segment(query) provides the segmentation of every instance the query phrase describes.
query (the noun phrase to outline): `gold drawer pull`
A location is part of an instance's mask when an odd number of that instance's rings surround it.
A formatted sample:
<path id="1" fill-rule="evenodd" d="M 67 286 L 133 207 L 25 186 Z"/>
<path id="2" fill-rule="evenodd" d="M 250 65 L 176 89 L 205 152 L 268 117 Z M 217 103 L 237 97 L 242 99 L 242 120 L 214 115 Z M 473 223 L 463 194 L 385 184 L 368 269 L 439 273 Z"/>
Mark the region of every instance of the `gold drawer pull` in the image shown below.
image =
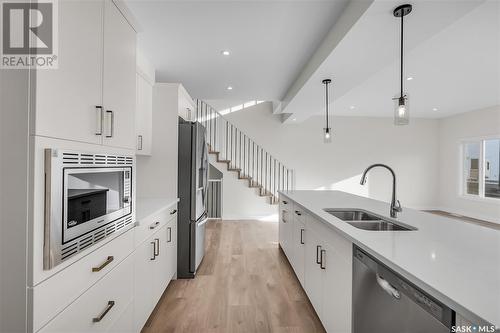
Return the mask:
<path id="1" fill-rule="evenodd" d="M 170 214 L 171 215 L 175 214 L 177 211 L 177 209 L 175 209 L 171 211 Z"/>
<path id="2" fill-rule="evenodd" d="M 98 272 L 102 270 L 104 268 L 114 260 L 114 256 L 108 256 L 105 262 L 103 263 L 98 267 L 94 267 L 92 268 L 92 272 Z"/>
<path id="3" fill-rule="evenodd" d="M 101 321 L 111 309 L 115 304 L 115 301 L 108 301 L 108 303 L 104 311 L 97 317 L 93 318 L 93 322 L 96 323 Z"/>

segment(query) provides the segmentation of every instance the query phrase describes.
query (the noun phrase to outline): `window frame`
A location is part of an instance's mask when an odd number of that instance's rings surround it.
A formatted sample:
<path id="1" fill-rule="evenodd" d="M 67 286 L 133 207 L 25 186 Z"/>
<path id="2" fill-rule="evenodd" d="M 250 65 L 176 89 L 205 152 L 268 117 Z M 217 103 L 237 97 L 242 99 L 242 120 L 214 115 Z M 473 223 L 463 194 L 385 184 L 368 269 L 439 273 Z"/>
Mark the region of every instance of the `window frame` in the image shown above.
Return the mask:
<path id="1" fill-rule="evenodd" d="M 486 197 L 485 194 L 485 177 L 484 179 L 486 165 L 485 164 L 485 142 L 488 140 L 500 140 L 500 134 L 485 136 L 463 139 L 460 142 L 460 177 L 459 196 L 470 200 L 494 203 L 500 202 L 500 198 Z M 467 144 L 472 144 L 474 143 L 478 143 L 480 147 L 479 148 L 479 176 L 478 174 L 479 182 L 478 195 L 472 194 L 467 193 L 467 188 L 465 178 L 466 173 L 465 166 L 465 149 Z"/>

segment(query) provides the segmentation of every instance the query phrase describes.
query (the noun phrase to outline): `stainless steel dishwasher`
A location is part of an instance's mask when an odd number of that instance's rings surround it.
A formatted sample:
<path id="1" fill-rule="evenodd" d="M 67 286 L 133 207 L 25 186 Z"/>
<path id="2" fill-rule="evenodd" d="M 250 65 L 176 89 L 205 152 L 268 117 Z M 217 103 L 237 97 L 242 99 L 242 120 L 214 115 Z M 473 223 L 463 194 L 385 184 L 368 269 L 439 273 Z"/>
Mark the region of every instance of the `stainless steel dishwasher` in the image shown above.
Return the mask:
<path id="1" fill-rule="evenodd" d="M 357 247 L 354 247 L 353 282 L 353 333 L 449 333 L 455 316 L 453 311 L 391 270 Z"/>

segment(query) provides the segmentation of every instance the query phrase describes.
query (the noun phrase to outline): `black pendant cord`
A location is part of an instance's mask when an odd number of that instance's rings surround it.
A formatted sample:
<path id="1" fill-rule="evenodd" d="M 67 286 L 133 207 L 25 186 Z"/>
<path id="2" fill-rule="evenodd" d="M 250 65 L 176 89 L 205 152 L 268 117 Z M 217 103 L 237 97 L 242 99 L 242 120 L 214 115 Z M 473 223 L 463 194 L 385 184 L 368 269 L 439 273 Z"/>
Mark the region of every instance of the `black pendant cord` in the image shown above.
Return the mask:
<path id="1" fill-rule="evenodd" d="M 328 87 L 329 83 L 327 81 L 325 84 L 326 94 L 325 94 L 326 112 L 326 129 L 328 132 L 329 124 L 329 100 Z"/>
<path id="2" fill-rule="evenodd" d="M 403 45 L 404 37 L 403 35 L 404 15 L 401 15 L 401 47 L 400 62 L 401 66 L 400 81 L 400 96 L 402 99 L 403 95 L 403 67 L 403 54 L 404 50 Z"/>

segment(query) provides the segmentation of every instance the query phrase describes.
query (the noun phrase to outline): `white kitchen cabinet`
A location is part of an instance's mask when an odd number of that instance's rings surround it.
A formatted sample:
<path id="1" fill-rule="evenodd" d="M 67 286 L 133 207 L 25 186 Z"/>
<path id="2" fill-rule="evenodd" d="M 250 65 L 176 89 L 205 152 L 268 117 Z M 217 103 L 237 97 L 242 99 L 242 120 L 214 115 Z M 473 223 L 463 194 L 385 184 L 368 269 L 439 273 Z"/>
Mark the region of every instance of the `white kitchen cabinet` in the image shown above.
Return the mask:
<path id="1" fill-rule="evenodd" d="M 322 223 L 311 218 L 306 227 L 305 248 L 305 290 L 314 308 L 327 332 L 334 333 L 351 333 L 352 267 L 352 243 L 331 230 L 326 230 Z"/>
<path id="2" fill-rule="evenodd" d="M 177 217 L 176 215 L 167 223 L 166 230 L 167 233 L 166 238 L 167 275 L 168 279 L 169 280 L 173 279 L 176 275 L 177 269 Z M 176 214 L 171 211 L 170 214 L 172 215 Z"/>
<path id="3" fill-rule="evenodd" d="M 310 229 L 306 229 L 305 250 L 305 263 L 304 267 L 305 277 L 305 290 L 308 297 L 316 312 L 321 318 L 322 302 L 322 298 L 323 274 L 320 265 L 320 258 L 322 246 L 322 242 L 318 235 Z"/>
<path id="4" fill-rule="evenodd" d="M 34 121 L 33 134 L 37 135 L 96 144 L 102 144 L 117 147 L 135 149 L 135 67 L 136 34 L 134 30 L 111 0 L 103 0 L 87 1 L 60 1 L 59 6 L 59 34 L 58 69 L 50 70 L 35 70 L 30 80 L 30 86 L 32 106 L 31 111 Z"/>
<path id="5" fill-rule="evenodd" d="M 148 239 L 138 247 L 136 249 L 134 253 L 134 268 L 135 272 L 134 277 L 134 331 L 140 332 L 154 307 L 152 299 L 154 285 L 152 283 L 153 279 L 152 275 L 154 271 L 154 265 L 153 261 L 155 248 L 154 236 Z"/>
<path id="6" fill-rule="evenodd" d="M 124 321 L 117 323 L 124 313 L 130 313 L 130 304 L 133 299 L 133 259 L 129 257 L 121 263 L 64 310 L 56 317 L 40 330 L 41 333 L 68 332 L 107 332 L 113 329 L 113 327 L 119 327 L 122 332 L 131 332 L 133 329 L 131 321 Z"/>
<path id="7" fill-rule="evenodd" d="M 168 215 L 170 219 L 166 223 L 159 218 L 152 217 L 152 220 L 157 221 L 152 226 L 156 231 L 149 236 L 143 243 L 138 246 L 134 254 L 135 270 L 135 296 L 134 305 L 135 309 L 134 318 L 134 325 L 135 331 L 139 332 L 142 328 L 177 270 L 177 221 L 175 213 L 173 209 Z"/>
<path id="8" fill-rule="evenodd" d="M 152 149 L 152 111 L 153 85 L 144 76 L 137 72 L 136 77 L 137 86 L 136 89 L 136 137 L 137 141 L 136 148 L 136 154 L 141 155 L 151 155 Z"/>
<path id="9" fill-rule="evenodd" d="M 193 100 L 189 94 L 183 86 L 181 85 L 179 88 L 179 98 L 178 111 L 178 115 L 185 120 L 190 121 L 195 121 L 196 111 L 196 106 Z"/>
<path id="10" fill-rule="evenodd" d="M 32 290 L 33 314 L 32 318 L 34 331 L 36 331 L 48 322 L 55 315 L 61 311 L 93 285 L 109 273 L 126 258 L 130 255 L 133 250 L 134 244 L 134 234 L 132 230 L 128 231 L 98 248 L 91 253 L 81 259 L 75 264 L 69 266 L 57 274 L 37 285 Z"/>
<path id="11" fill-rule="evenodd" d="M 295 219 L 292 229 L 292 246 L 291 244 L 292 252 L 292 261 L 291 263 L 297 277 L 303 287 L 305 286 L 304 282 L 305 282 L 304 276 L 305 268 L 305 253 L 306 231 L 306 226 L 304 222 L 299 219 Z"/>
<path id="12" fill-rule="evenodd" d="M 95 107 L 102 105 L 102 78 L 103 70 L 102 66 L 103 38 L 103 1 L 87 1 L 59 1 L 59 40 L 58 69 L 50 70 L 37 70 L 31 81 L 31 90 L 35 92 L 32 112 L 35 116 L 35 134 L 43 136 L 80 141 L 95 144 L 101 144 L 100 128 L 99 124 L 100 110 Z"/>
<path id="13" fill-rule="evenodd" d="M 112 1 L 106 0 L 104 11 L 104 40 L 103 61 L 104 65 L 103 84 L 104 130 L 103 141 L 104 145 L 126 148 L 135 149 L 136 145 L 135 135 L 136 71 L 136 33 Z"/>
<path id="14" fill-rule="evenodd" d="M 322 292 L 322 301 L 320 318 L 327 332 L 334 333 L 349 333 L 351 332 L 352 274 L 352 261 L 349 261 L 349 257 L 338 251 L 338 249 L 328 243 L 323 243 L 323 251 Z"/>

